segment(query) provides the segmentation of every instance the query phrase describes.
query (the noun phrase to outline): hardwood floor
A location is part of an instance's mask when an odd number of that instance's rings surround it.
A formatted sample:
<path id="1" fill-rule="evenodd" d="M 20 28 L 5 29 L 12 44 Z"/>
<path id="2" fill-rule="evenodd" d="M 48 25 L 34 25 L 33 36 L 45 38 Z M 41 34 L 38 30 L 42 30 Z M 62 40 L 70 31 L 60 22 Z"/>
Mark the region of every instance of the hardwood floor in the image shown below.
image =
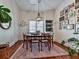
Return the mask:
<path id="1" fill-rule="evenodd" d="M 68 49 L 69 47 L 59 44 L 61 43 L 55 42 L 53 43 L 60 47 L 66 51 L 68 51 Z"/>
<path id="2" fill-rule="evenodd" d="M 13 54 L 19 47 L 19 46 L 24 42 L 20 40 L 16 42 L 13 46 L 8 49 L 9 53 L 9 57 L 11 57 Z"/>
<path id="3" fill-rule="evenodd" d="M 8 48 L 6 51 L 8 51 L 8 56 L 11 57 L 13 54 L 19 47 L 23 43 L 23 41 L 19 41 L 15 43 L 13 46 Z M 79 59 L 79 55 L 78 56 L 68 56 L 68 55 L 64 55 L 64 56 L 54 56 L 54 57 L 52 56 L 52 57 L 36 58 L 36 59 Z M 57 42 L 54 42 L 54 44 L 58 45 L 60 47 L 63 48 L 65 50 L 68 51 L 68 47 L 65 46 L 63 46 L 60 43 Z M 0 59 L 9 59 L 9 58 L 1 58 L 5 56 L 0 55 Z M 35 58 L 34 59 L 35 59 Z"/>
<path id="4" fill-rule="evenodd" d="M 55 57 L 50 57 L 40 58 L 36 58 L 37 59 L 79 59 L 79 56 L 57 56 Z M 35 58 L 34 58 L 34 59 L 35 59 Z"/>
<path id="5" fill-rule="evenodd" d="M 22 43 L 24 41 L 20 41 L 20 40 L 16 42 L 13 46 L 5 48 L 5 49 L 0 50 L 0 59 L 9 59 L 13 54 L 19 47 Z"/>

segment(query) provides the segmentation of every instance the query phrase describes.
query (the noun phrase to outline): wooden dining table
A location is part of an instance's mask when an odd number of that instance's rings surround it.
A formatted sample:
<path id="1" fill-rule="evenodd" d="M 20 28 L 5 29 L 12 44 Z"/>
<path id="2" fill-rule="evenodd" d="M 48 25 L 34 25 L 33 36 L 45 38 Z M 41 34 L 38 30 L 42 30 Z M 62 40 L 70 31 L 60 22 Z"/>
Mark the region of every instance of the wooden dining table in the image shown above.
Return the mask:
<path id="1" fill-rule="evenodd" d="M 49 44 L 49 48 L 50 50 L 53 43 L 53 36 L 51 35 L 25 35 L 26 37 L 26 41 L 25 39 L 26 43 L 26 46 L 27 50 L 29 45 L 28 45 L 30 41 L 32 45 L 32 41 L 34 41 L 39 40 L 37 41 L 41 44 L 38 45 L 41 45 L 42 44 L 42 40 L 47 40 Z M 41 49 L 42 51 L 42 47 L 38 46 L 39 50 Z"/>

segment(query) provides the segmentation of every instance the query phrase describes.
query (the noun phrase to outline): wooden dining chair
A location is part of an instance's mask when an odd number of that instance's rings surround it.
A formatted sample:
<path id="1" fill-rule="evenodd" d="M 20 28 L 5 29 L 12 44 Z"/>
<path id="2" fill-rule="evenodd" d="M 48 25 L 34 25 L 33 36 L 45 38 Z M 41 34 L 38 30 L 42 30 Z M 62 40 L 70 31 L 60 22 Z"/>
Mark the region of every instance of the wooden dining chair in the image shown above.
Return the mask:
<path id="1" fill-rule="evenodd" d="M 31 52 L 33 48 L 32 49 L 33 45 L 33 44 L 37 43 L 38 45 L 38 49 L 40 52 L 40 42 L 38 38 L 40 38 L 36 35 L 32 35 L 29 37 L 30 41 L 29 39 L 30 44 Z"/>
<path id="2" fill-rule="evenodd" d="M 47 33 L 42 33 L 41 36 L 42 34 L 41 43 L 41 50 L 42 52 L 43 45 L 44 43 L 46 47 L 48 47 L 49 52 L 51 47 L 50 35 Z"/>
<path id="3" fill-rule="evenodd" d="M 28 49 L 28 42 L 27 35 L 23 34 L 23 49 L 26 45 L 26 49 Z"/>

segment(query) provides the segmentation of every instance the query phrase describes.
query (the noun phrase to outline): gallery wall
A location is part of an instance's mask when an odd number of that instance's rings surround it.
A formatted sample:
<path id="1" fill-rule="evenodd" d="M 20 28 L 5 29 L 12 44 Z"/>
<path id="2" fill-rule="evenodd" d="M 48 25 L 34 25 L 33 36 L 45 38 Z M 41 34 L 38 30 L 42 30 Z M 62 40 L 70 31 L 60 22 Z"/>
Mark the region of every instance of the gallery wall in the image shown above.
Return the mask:
<path id="1" fill-rule="evenodd" d="M 68 38 L 75 37 L 74 33 L 73 35 L 74 29 L 72 30 L 68 30 L 64 29 L 60 30 L 59 28 L 59 24 L 60 12 L 62 10 L 66 7 L 76 1 L 74 0 L 66 0 L 56 9 L 55 14 L 55 20 L 54 29 L 55 33 L 54 37 L 55 41 L 60 42 L 63 40 L 67 40 Z"/>

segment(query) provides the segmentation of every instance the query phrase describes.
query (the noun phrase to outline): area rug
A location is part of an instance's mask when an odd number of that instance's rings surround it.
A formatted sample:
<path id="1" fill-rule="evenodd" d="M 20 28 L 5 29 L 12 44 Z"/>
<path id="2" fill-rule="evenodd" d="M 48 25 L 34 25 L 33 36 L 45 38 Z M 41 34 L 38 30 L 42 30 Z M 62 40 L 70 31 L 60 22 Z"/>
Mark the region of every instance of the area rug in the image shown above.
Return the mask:
<path id="1" fill-rule="evenodd" d="M 47 49 L 48 48 L 43 45 L 43 51 L 40 51 L 39 53 L 38 49 L 37 44 L 34 44 L 33 47 L 32 52 L 31 52 L 29 47 L 29 50 L 26 50 L 26 48 L 23 48 L 22 45 L 20 47 L 13 55 L 10 59 L 28 59 L 35 58 L 48 57 L 57 56 L 68 55 L 68 52 L 58 46 L 54 44 L 54 48 L 53 46 L 50 51 Z"/>

